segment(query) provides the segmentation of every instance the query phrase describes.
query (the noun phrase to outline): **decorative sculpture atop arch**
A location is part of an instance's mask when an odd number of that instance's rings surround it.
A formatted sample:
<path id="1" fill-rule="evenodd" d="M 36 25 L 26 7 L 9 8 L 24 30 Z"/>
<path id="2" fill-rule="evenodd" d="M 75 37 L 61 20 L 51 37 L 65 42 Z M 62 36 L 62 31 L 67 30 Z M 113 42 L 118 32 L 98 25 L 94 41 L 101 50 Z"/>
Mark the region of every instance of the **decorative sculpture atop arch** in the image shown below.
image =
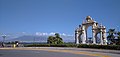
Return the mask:
<path id="1" fill-rule="evenodd" d="M 103 45 L 107 45 L 106 33 L 106 29 L 105 26 L 101 25 L 100 25 L 89 16 L 87 16 L 85 21 L 80 25 L 79 26 L 75 31 L 75 43 L 78 44 L 91 44 L 88 42 L 87 31 L 88 27 L 91 26 L 92 26 L 92 44 L 98 44 Z M 100 43 L 97 42 L 98 37 L 97 36 L 98 33 L 100 33 Z"/>

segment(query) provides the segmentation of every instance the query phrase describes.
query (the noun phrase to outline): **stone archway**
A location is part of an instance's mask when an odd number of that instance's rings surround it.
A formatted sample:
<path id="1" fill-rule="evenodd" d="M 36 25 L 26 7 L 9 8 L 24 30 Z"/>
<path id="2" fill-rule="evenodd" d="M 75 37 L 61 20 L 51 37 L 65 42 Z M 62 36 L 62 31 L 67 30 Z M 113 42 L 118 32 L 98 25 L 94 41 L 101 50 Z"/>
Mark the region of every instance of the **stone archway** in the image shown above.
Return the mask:
<path id="1" fill-rule="evenodd" d="M 107 45 L 106 33 L 106 29 L 105 26 L 101 25 L 98 25 L 98 23 L 96 21 L 92 20 L 93 19 L 89 16 L 87 16 L 86 19 L 82 24 L 83 25 L 79 25 L 79 26 L 75 31 L 75 43 L 78 44 L 90 44 L 88 42 L 87 35 L 87 31 L 88 27 L 92 26 L 92 42 L 93 40 L 92 44 L 96 44 Z M 97 38 L 97 34 L 100 33 L 100 43 L 95 42 L 98 40 L 96 40 Z"/>

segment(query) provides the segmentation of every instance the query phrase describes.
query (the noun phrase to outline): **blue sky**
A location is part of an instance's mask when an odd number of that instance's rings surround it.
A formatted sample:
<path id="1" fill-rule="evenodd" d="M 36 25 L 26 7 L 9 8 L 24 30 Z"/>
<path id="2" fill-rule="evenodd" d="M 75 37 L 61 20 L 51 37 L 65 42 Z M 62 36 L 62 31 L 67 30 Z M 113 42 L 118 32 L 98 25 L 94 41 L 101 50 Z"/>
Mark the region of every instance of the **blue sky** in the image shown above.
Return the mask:
<path id="1" fill-rule="evenodd" d="M 120 0 L 0 0 L 0 33 L 10 33 L 25 32 L 29 33 L 42 32 L 48 32 L 46 33 L 55 32 L 70 34 L 73 34 L 74 36 L 74 31 L 77 26 L 82 23 L 83 20 L 85 20 L 85 17 L 89 15 L 95 20 L 99 23 L 101 23 L 106 26 L 107 30 L 110 28 L 117 28 L 118 25 L 120 29 Z"/>

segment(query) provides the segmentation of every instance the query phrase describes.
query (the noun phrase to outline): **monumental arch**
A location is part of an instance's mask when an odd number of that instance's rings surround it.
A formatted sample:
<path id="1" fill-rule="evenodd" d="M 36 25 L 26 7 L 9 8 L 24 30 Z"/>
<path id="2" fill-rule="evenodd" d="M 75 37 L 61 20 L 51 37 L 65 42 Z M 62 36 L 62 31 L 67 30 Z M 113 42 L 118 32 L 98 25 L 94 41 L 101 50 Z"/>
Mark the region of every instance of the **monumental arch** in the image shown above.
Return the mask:
<path id="1" fill-rule="evenodd" d="M 91 25 L 92 29 L 92 43 L 91 44 L 105 45 L 107 45 L 106 32 L 106 30 L 105 25 L 104 27 L 101 23 L 100 25 L 89 16 L 87 16 L 85 21 L 81 23 L 83 24 L 79 25 L 79 27 L 75 29 L 75 43 L 78 44 L 90 44 L 88 41 L 88 39 L 87 34 L 90 34 L 88 33 L 87 32 L 88 27 L 90 27 Z M 100 41 L 98 44 L 97 40 L 98 42 L 98 36 L 96 35 L 100 34 L 99 37 L 100 35 L 99 40 Z"/>

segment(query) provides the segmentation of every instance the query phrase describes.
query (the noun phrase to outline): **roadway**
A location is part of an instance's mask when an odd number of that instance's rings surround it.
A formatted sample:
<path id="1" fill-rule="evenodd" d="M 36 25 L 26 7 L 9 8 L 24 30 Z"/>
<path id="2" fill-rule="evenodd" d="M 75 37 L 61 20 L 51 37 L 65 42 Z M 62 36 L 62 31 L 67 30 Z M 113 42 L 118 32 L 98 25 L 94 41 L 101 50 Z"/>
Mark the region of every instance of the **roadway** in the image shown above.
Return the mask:
<path id="1" fill-rule="evenodd" d="M 53 47 L 20 47 L 18 48 L 0 48 L 0 57 L 120 57 L 120 52 L 115 50 L 107 50 L 93 49 L 78 48 L 67 48 Z"/>

